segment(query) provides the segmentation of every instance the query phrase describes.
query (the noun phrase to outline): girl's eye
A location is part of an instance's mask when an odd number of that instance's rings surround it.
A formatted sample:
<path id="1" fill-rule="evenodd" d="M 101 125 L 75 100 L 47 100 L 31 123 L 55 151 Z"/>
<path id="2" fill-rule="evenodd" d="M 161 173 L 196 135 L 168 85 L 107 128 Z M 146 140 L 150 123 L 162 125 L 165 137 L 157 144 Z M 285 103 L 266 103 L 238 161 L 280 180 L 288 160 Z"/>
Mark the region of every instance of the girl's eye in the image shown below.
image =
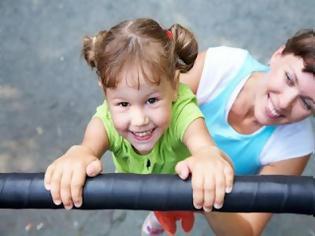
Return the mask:
<path id="1" fill-rule="evenodd" d="M 285 72 L 286 81 L 289 86 L 293 86 L 294 85 L 294 81 L 293 80 L 287 72 Z"/>
<path id="2" fill-rule="evenodd" d="M 153 104 L 157 102 L 158 100 L 158 99 L 154 97 L 155 98 L 149 98 L 147 101 L 148 104 Z"/>
<path id="3" fill-rule="evenodd" d="M 121 102 L 116 105 L 123 107 L 126 107 L 130 104 L 127 102 Z"/>

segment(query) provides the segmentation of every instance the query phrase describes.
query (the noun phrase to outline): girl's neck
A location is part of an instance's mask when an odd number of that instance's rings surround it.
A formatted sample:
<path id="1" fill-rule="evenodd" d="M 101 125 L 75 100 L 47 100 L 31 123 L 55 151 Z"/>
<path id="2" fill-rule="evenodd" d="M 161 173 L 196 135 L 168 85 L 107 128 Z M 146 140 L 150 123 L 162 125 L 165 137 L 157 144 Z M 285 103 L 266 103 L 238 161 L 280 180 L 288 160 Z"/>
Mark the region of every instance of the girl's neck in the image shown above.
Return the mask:
<path id="1" fill-rule="evenodd" d="M 246 82 L 234 101 L 229 112 L 228 117 L 228 121 L 230 125 L 238 132 L 244 134 L 250 134 L 256 131 L 262 127 L 256 120 L 254 108 L 255 108 L 255 104 L 257 89 L 261 80 L 263 77 L 263 73 L 258 72 L 254 72 Z"/>

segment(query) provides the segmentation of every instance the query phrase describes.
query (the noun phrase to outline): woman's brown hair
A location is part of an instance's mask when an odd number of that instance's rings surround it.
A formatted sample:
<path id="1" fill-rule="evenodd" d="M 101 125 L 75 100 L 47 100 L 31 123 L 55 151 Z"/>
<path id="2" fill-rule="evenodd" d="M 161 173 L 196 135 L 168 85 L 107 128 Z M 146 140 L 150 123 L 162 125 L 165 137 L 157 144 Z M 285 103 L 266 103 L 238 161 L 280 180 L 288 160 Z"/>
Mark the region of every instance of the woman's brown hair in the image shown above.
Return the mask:
<path id="1" fill-rule="evenodd" d="M 315 76 L 315 33 L 314 29 L 305 29 L 297 32 L 292 38 L 288 39 L 285 45 L 285 47 L 283 51 L 283 54 L 287 54 L 291 53 L 297 56 L 302 58 L 304 62 L 304 67 L 303 71 L 311 73 Z"/>

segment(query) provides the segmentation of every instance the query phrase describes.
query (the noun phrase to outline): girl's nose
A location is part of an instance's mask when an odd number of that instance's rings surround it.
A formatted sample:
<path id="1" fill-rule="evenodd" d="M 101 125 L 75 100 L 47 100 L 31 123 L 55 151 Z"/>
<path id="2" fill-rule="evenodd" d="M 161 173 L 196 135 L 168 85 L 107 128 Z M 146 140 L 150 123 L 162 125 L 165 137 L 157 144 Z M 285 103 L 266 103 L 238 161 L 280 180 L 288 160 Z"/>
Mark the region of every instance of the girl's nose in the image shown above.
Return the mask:
<path id="1" fill-rule="evenodd" d="M 145 112 L 141 109 L 137 108 L 135 108 L 132 113 L 131 117 L 132 121 L 132 125 L 135 126 L 143 126 L 148 124 L 149 122 L 149 118 Z"/>

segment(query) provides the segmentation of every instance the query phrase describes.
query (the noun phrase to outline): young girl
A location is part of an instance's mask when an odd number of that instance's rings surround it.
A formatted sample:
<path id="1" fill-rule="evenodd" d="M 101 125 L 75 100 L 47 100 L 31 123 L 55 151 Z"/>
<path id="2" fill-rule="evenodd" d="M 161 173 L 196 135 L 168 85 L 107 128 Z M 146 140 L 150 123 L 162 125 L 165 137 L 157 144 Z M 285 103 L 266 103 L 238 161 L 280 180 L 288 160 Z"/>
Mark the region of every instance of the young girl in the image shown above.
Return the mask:
<path id="1" fill-rule="evenodd" d="M 223 153 L 218 150 L 209 135 L 194 96 L 188 87 L 179 83 L 179 73 L 187 72 L 193 65 L 197 55 L 197 43 L 191 32 L 179 25 L 174 25 L 168 30 L 163 29 L 158 23 L 150 19 L 138 19 L 123 22 L 113 27 L 108 31 L 102 31 L 95 37 L 91 38 L 87 37 L 84 41 L 83 54 L 89 65 L 96 70 L 106 97 L 104 104 L 97 108 L 97 112 L 90 122 L 81 145 L 72 146 L 67 152 L 52 163 L 47 169 L 45 176 L 45 187 L 50 190 L 54 203 L 58 205 L 62 203 L 66 209 L 71 209 L 74 205 L 79 208 L 82 203 L 82 189 L 86 176 L 95 176 L 101 169 L 100 159 L 106 150 L 112 151 L 117 172 L 146 174 L 153 173 L 175 173 L 175 164 L 181 160 L 190 157 L 191 163 L 187 171 L 179 172 L 180 178 L 186 179 L 190 171 L 192 176 L 193 200 L 196 208 L 210 211 L 213 205 L 216 209 L 222 206 L 225 192 L 231 192 L 233 177 L 233 168 Z"/>

